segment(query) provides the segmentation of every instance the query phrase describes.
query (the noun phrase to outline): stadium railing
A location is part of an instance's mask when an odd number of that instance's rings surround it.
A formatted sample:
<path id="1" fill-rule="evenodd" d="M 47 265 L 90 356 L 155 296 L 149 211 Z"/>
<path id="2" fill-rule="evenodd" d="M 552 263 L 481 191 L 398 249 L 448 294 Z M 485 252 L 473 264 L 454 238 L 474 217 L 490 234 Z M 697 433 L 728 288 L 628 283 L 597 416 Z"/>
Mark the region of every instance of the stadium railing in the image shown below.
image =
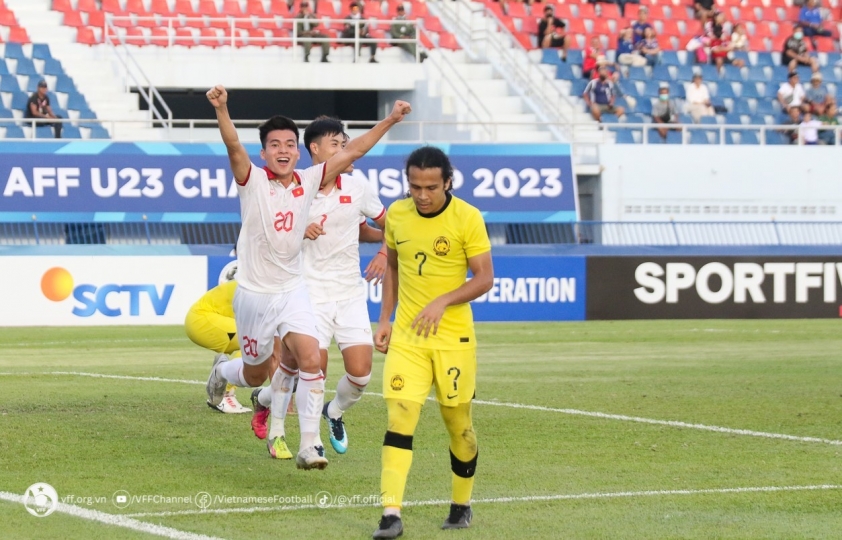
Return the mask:
<path id="1" fill-rule="evenodd" d="M 588 244 L 613 246 L 842 246 L 842 222 L 588 222 L 567 223 L 492 223 L 487 225 L 493 244 Z M 42 222 L 35 215 L 29 223 L 0 223 L 0 246 L 98 244 L 125 245 L 231 245 L 235 243 L 240 227 L 240 222 L 229 221 L 194 223 L 157 222 L 149 220 L 135 222 Z"/>
<path id="2" fill-rule="evenodd" d="M 809 128 L 796 125 L 746 124 L 667 124 L 618 122 L 614 123 L 576 123 L 563 126 L 573 130 L 576 144 L 575 132 L 580 127 L 592 134 L 595 126 L 599 135 L 595 141 L 590 134 L 587 144 L 608 144 L 613 142 L 631 144 L 722 145 L 789 145 L 789 140 L 780 137 L 796 131 L 799 135 L 793 145 L 804 145 L 803 132 L 809 129 L 834 133 L 834 146 L 842 145 L 842 126 L 825 126 Z M 19 126 L 30 128 L 28 133 L 24 133 L 24 140 L 51 138 L 51 134 L 35 129 L 40 125 L 56 123 L 70 124 L 82 127 L 101 124 L 115 140 L 145 141 L 129 131 L 124 137 L 118 128 L 142 126 L 148 128 L 163 128 L 151 140 L 177 140 L 181 142 L 220 142 L 216 121 L 205 119 L 166 119 L 150 118 L 145 121 L 101 118 L 97 119 L 28 119 L 0 118 L 0 128 L 7 126 Z M 478 99 L 469 95 L 460 98 L 476 107 L 468 110 L 470 120 L 403 121 L 386 139 L 391 141 L 412 143 L 453 141 L 455 133 L 471 131 L 475 142 L 515 142 L 500 137 L 500 128 L 521 126 L 540 127 L 548 130 L 562 125 L 548 122 L 508 122 L 481 120 L 491 113 L 482 106 Z M 347 129 L 369 129 L 376 121 L 344 121 Z M 619 130 L 639 132 L 640 141 L 616 140 Z M 758 142 L 744 142 L 735 140 L 734 133 L 753 132 Z M 250 120 L 236 120 L 235 127 L 244 129 L 257 127 L 262 121 Z M 665 142 L 656 131 L 659 127 L 680 135 L 676 138 L 670 137 Z M 712 139 L 693 140 L 693 132 L 711 133 Z M 306 126 L 310 120 L 295 120 L 300 127 Z M 6 139 L 22 139 L 6 135 Z"/>

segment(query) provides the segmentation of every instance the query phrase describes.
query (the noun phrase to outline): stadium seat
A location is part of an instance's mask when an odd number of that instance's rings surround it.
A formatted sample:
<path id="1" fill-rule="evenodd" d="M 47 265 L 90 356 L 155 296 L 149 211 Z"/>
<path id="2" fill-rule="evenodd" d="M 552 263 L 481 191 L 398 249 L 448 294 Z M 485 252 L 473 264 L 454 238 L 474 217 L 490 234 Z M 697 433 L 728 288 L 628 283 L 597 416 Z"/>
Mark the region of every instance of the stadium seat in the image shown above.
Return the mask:
<path id="1" fill-rule="evenodd" d="M 73 10 L 70 0 L 53 0 L 52 5 L 52 10 L 57 11 L 64 13 Z"/>
<path id="2" fill-rule="evenodd" d="M 726 81 L 718 82 L 715 94 L 718 99 L 734 99 L 736 96 L 734 92 L 733 88 L 730 83 Z"/>
<path id="3" fill-rule="evenodd" d="M 574 79 L 574 75 L 569 63 L 562 62 L 557 65 L 556 74 L 556 79 L 570 80 Z"/>
<path id="4" fill-rule="evenodd" d="M 619 118 L 616 114 L 604 113 L 601 117 L 601 122 L 606 124 L 608 123 L 615 124 L 619 122 Z"/>
<path id="5" fill-rule="evenodd" d="M 634 144 L 636 143 L 634 135 L 635 130 L 631 129 L 612 129 L 616 134 L 616 143 L 621 144 Z"/>
<path id="6" fill-rule="evenodd" d="M 734 113 L 728 113 L 724 115 L 724 123 L 727 124 L 732 125 L 743 124 L 742 119 L 740 114 Z"/>
<path id="7" fill-rule="evenodd" d="M 739 144 L 740 145 L 755 145 L 759 144 L 758 132 L 755 130 L 726 130 L 726 144 L 731 145 Z"/>
<path id="8" fill-rule="evenodd" d="M 62 24 L 66 26 L 75 27 L 82 27 L 86 25 L 82 18 L 82 13 L 78 11 L 65 11 L 63 17 Z"/>
<path id="9" fill-rule="evenodd" d="M 454 35 L 443 31 L 439 33 L 439 42 L 438 44 L 439 48 L 453 50 L 457 50 L 461 49 Z"/>
<path id="10" fill-rule="evenodd" d="M 652 74 L 652 78 L 656 80 L 663 81 L 669 81 L 673 80 L 673 79 L 669 71 L 668 65 L 661 65 L 653 66 Z"/>
<path id="11" fill-rule="evenodd" d="M 12 99 L 10 105 L 13 110 L 25 111 L 27 106 L 29 97 L 26 93 L 21 91 L 13 92 Z"/>
<path id="12" fill-rule="evenodd" d="M 628 79 L 634 81 L 648 81 L 650 78 L 646 71 L 646 69 L 642 67 L 630 67 L 629 70 Z"/>
<path id="13" fill-rule="evenodd" d="M 97 39 L 92 28 L 87 27 L 77 28 L 77 43 L 88 45 L 94 45 L 98 43 Z"/>
<path id="14" fill-rule="evenodd" d="M 21 44 L 17 43 L 6 43 L 4 53 L 5 58 L 14 59 L 20 59 L 27 58 L 23 51 Z"/>
<path id="15" fill-rule="evenodd" d="M 90 133 L 89 138 L 92 139 L 109 139 L 110 137 L 106 129 L 99 125 L 94 125 L 88 129 L 90 129 Z"/>
<path id="16" fill-rule="evenodd" d="M 789 145 L 790 143 L 788 136 L 783 133 L 777 131 L 771 130 L 766 130 L 765 134 L 766 140 L 766 144 L 771 145 Z"/>
<path id="17" fill-rule="evenodd" d="M 15 125 L 5 124 L 5 138 L 10 139 L 21 139 L 25 138 L 24 130 L 20 127 Z"/>
<path id="18" fill-rule="evenodd" d="M 761 96 L 757 88 L 756 83 L 752 82 L 744 82 L 742 86 L 740 97 L 744 99 L 747 98 L 760 99 Z"/>
<path id="19" fill-rule="evenodd" d="M 52 126 L 36 125 L 35 132 L 35 137 L 39 139 L 50 139 L 54 138 L 54 132 Z"/>
<path id="20" fill-rule="evenodd" d="M 741 68 L 733 65 L 725 65 L 722 70 L 720 74 L 720 79 L 728 81 L 733 81 L 742 82 L 743 78 L 741 72 Z"/>
<path id="21" fill-rule="evenodd" d="M 711 144 L 718 144 L 718 136 L 715 137 L 716 141 L 715 142 L 711 136 L 712 133 L 717 133 L 712 131 L 695 129 L 690 129 L 690 135 L 689 144 L 698 144 L 702 145 Z"/>
<path id="22" fill-rule="evenodd" d="M 79 128 L 70 124 L 65 124 L 62 131 L 62 139 L 82 139 L 81 134 Z"/>
<path id="23" fill-rule="evenodd" d="M 75 92 L 68 95 L 67 109 L 76 110 L 89 110 L 89 107 L 85 99 L 81 93 Z"/>
<path id="24" fill-rule="evenodd" d="M 7 75 L 11 74 L 3 58 L 0 58 L 0 76 Z"/>
<path id="25" fill-rule="evenodd" d="M 0 92 L 19 92 L 21 91 L 18 80 L 15 76 L 11 75 L 7 75 L 0 78 Z"/>

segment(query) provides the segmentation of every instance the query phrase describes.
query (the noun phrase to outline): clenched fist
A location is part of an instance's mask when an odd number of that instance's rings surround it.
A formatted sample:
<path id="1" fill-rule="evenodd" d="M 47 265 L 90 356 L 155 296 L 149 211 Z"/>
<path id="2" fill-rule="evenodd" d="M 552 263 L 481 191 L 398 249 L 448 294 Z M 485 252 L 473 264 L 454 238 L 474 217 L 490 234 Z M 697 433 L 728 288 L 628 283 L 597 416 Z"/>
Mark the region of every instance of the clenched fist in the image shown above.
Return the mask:
<path id="1" fill-rule="evenodd" d="M 206 95 L 211 104 L 216 108 L 222 107 L 227 104 L 228 95 L 226 89 L 221 85 L 216 85 L 207 92 Z"/>
<path id="2" fill-rule="evenodd" d="M 401 100 L 397 100 L 389 117 L 396 123 L 397 123 L 403 120 L 405 116 L 411 112 L 411 105 L 407 102 Z"/>

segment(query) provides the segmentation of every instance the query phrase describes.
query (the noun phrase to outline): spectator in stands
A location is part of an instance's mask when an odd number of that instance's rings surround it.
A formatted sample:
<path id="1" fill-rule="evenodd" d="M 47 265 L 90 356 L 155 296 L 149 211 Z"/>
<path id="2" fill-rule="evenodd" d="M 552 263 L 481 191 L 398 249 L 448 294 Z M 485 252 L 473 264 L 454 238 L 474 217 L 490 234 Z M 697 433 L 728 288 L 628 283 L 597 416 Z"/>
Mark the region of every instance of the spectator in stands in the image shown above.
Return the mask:
<path id="1" fill-rule="evenodd" d="M 819 145 L 819 133 L 818 128 L 823 124 L 820 120 L 813 118 L 811 112 L 805 111 L 802 116 L 802 120 L 800 124 L 799 134 L 800 134 L 801 143 L 805 145 Z"/>
<path id="2" fill-rule="evenodd" d="M 549 31 L 541 44 L 542 48 L 553 48 L 559 50 L 561 60 L 566 62 L 567 58 L 567 52 L 569 44 L 569 40 L 566 31 L 566 23 L 560 19 L 555 18 L 552 24 L 549 28 Z"/>
<path id="3" fill-rule="evenodd" d="M 405 12 L 405 8 L 403 4 L 397 5 L 397 14 L 390 28 L 390 34 L 392 38 L 399 39 L 414 39 L 416 36 L 416 29 L 414 25 L 407 23 L 408 19 Z M 397 43 L 396 46 L 405 50 L 415 59 L 417 48 L 415 43 L 403 42 L 405 43 Z M 423 62 L 427 57 L 427 52 L 421 51 L 419 55 L 420 62 Z"/>
<path id="4" fill-rule="evenodd" d="M 819 107 L 823 108 L 827 105 L 834 102 L 834 97 L 830 95 L 822 83 L 823 79 L 821 72 L 812 73 L 810 86 L 805 89 L 805 107 L 808 107 L 811 112 L 817 113 Z"/>
<path id="5" fill-rule="evenodd" d="M 623 90 L 620 84 L 621 72 L 618 68 L 614 72 L 609 75 L 610 78 L 614 84 L 615 98 L 615 102 L 621 103 L 624 101 L 632 110 L 636 109 L 637 101 L 634 97 L 627 95 Z"/>
<path id="6" fill-rule="evenodd" d="M 746 33 L 744 23 L 738 23 L 734 25 L 730 39 L 731 51 L 749 51 L 748 37 Z"/>
<path id="7" fill-rule="evenodd" d="M 687 111 L 693 118 L 694 122 L 699 123 L 702 116 L 714 116 L 715 112 L 712 106 L 708 87 L 702 81 L 702 75 L 698 73 L 694 73 L 692 84 L 687 85 L 685 90 Z"/>
<path id="8" fill-rule="evenodd" d="M 778 100 L 784 111 L 794 107 L 799 109 L 802 105 L 806 94 L 804 88 L 800 83 L 798 73 L 794 71 L 789 73 L 787 82 L 782 83 L 777 94 Z"/>
<path id="9" fill-rule="evenodd" d="M 820 106 L 816 113 L 817 119 L 821 121 L 823 126 L 830 126 L 834 127 L 840 125 L 836 116 L 836 106 L 834 103 L 830 103 L 825 106 Z M 819 131 L 819 140 L 820 144 L 835 145 L 836 139 L 834 130 L 829 129 Z"/>
<path id="10" fill-rule="evenodd" d="M 815 49 L 815 37 L 831 37 L 831 31 L 822 27 L 824 19 L 821 9 L 817 4 L 816 0 L 808 0 L 806 4 L 800 9 L 798 23 L 802 28 L 805 36 L 811 39 Z"/>
<path id="11" fill-rule="evenodd" d="M 362 5 L 353 1 L 350 5 L 350 13 L 346 20 L 341 35 L 341 39 L 352 40 L 358 37 L 361 39 L 371 39 L 369 25 L 363 23 L 363 18 Z M 362 55 L 362 48 L 366 46 L 370 47 L 370 63 L 378 63 L 375 57 L 377 49 L 377 43 L 370 43 L 366 44 L 361 44 L 359 54 Z M 346 42 L 345 45 L 354 46 L 353 42 Z"/>
<path id="12" fill-rule="evenodd" d="M 636 53 L 632 37 L 632 31 L 631 27 L 626 27 L 621 30 L 618 39 L 616 53 L 617 63 L 625 65 L 629 65 L 637 67 L 642 67 L 646 65 L 646 59 L 640 55 Z"/>
<path id="13" fill-rule="evenodd" d="M 552 32 L 552 26 L 554 26 L 554 21 L 555 17 L 554 12 L 554 5 L 548 4 L 544 6 L 543 16 L 538 23 L 537 41 L 538 47 L 544 48 L 543 44 L 544 38 Z"/>
<path id="14" fill-rule="evenodd" d="M 633 36 L 633 41 L 636 46 L 645 36 L 645 32 L 648 27 L 654 29 L 648 21 L 648 9 L 644 7 L 640 7 L 638 14 L 638 19 L 632 24 Z"/>
<path id="15" fill-rule="evenodd" d="M 654 29 L 651 26 L 645 29 L 644 38 L 637 43 L 636 48 L 637 52 L 645 59 L 647 64 L 651 66 L 654 66 L 658 64 L 660 60 L 660 53 L 661 51 L 656 38 Z"/>
<path id="16" fill-rule="evenodd" d="M 304 48 L 304 58 L 305 62 L 309 62 L 310 51 L 313 43 L 311 39 L 306 38 L 319 39 L 325 39 L 329 36 L 319 30 L 320 23 L 317 17 L 311 9 L 308 1 L 302 1 L 300 4 L 300 11 L 295 17 L 298 21 L 296 24 L 298 38 L 304 38 L 300 40 Z M 325 63 L 328 62 L 328 58 L 330 46 L 328 41 L 321 41 L 320 45 L 322 53 L 321 62 Z"/>
<path id="17" fill-rule="evenodd" d="M 745 64 L 742 59 L 733 59 L 728 55 L 732 49 L 730 43 L 724 35 L 722 26 L 716 25 L 713 31 L 713 37 L 710 42 L 712 63 L 716 66 L 718 72 L 721 73 L 723 65 L 730 64 L 742 68 Z"/>
<path id="18" fill-rule="evenodd" d="M 782 65 L 787 65 L 792 72 L 799 65 L 809 66 L 815 72 L 819 70 L 819 66 L 817 60 L 808 54 L 807 46 L 803 41 L 804 34 L 803 29 L 800 25 L 796 25 L 792 35 L 785 42 L 781 57 Z"/>
<path id="19" fill-rule="evenodd" d="M 787 109 L 788 115 L 787 119 L 782 122 L 782 125 L 787 126 L 798 126 L 801 122 L 801 107 L 793 106 Z M 791 144 L 797 144 L 798 140 L 798 130 L 790 128 L 789 129 L 781 130 L 789 140 Z"/>
<path id="20" fill-rule="evenodd" d="M 603 66 L 599 68 L 598 77 L 590 81 L 583 92 L 583 97 L 586 104 L 589 108 L 593 118 L 597 121 L 601 121 L 601 117 L 603 113 L 612 113 L 618 116 L 622 116 L 625 112 L 623 107 L 615 105 L 616 97 L 616 93 L 614 83 L 610 80 L 607 67 Z"/>
<path id="21" fill-rule="evenodd" d="M 602 49 L 599 37 L 597 36 L 593 36 L 590 41 L 590 46 L 585 49 L 583 57 L 582 72 L 582 77 L 589 80 L 593 78 L 593 72 L 597 67 L 597 59 L 601 56 L 605 57 L 605 53 Z"/>
<path id="22" fill-rule="evenodd" d="M 700 20 L 704 24 L 708 19 L 712 17 L 714 8 L 714 0 L 695 0 L 694 6 L 696 18 Z"/>
<path id="23" fill-rule="evenodd" d="M 48 94 L 48 86 L 45 80 L 40 80 L 37 86 L 37 91 L 32 94 L 28 100 L 24 116 L 27 119 L 57 119 L 61 118 L 52 111 Z M 61 138 L 61 134 L 63 125 L 61 122 L 39 122 L 35 125 L 39 125 L 53 126 L 54 138 Z"/>
<path id="24" fill-rule="evenodd" d="M 677 119 L 677 108 L 673 100 L 670 99 L 668 82 L 661 82 L 659 89 L 658 101 L 652 106 L 652 116 L 653 122 L 660 124 L 665 124 L 676 123 Z M 666 139 L 669 128 L 657 128 L 659 133 L 663 139 Z"/>

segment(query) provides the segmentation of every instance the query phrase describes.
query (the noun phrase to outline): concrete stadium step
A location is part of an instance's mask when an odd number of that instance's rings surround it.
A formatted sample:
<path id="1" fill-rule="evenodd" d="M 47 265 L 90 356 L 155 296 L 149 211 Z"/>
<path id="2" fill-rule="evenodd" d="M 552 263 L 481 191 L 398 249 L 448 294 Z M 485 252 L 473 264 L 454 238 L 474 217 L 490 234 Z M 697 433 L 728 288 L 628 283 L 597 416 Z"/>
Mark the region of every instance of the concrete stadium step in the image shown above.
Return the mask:
<path id="1" fill-rule="evenodd" d="M 519 114 L 524 112 L 524 106 L 523 101 L 520 97 L 514 96 L 509 96 L 505 97 L 485 98 L 484 102 L 490 111 L 492 111 L 503 114 Z"/>
<path id="2" fill-rule="evenodd" d="M 470 89 L 478 95 L 485 97 L 506 97 L 510 96 L 509 92 L 508 83 L 504 80 L 494 79 L 492 80 L 469 80 L 468 83 Z"/>

